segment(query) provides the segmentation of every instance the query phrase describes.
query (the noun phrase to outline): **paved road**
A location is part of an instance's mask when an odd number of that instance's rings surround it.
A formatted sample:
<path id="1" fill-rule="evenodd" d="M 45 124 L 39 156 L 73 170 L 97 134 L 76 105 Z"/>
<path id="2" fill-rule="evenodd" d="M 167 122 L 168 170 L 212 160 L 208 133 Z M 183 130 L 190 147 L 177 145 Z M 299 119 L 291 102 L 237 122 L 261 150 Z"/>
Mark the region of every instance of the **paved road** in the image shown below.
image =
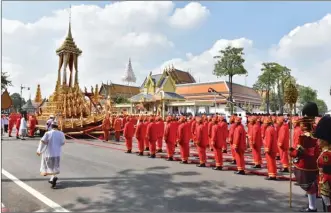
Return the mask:
<path id="1" fill-rule="evenodd" d="M 9 211 L 14 212 L 55 211 L 56 204 L 70 211 L 140 211 L 144 212 L 151 211 L 165 212 L 170 211 L 194 212 L 233 211 L 296 211 L 305 205 L 306 199 L 302 190 L 295 185 L 293 189 L 294 193 L 293 209 L 288 209 L 289 181 L 265 181 L 263 177 L 250 175 L 244 176 L 239 176 L 230 171 L 214 171 L 209 168 L 198 168 L 193 165 L 182 165 L 177 162 L 168 162 L 162 159 L 150 159 L 146 157 L 140 157 L 133 154 L 126 154 L 115 148 L 124 148 L 119 145 L 106 145 L 96 141 L 92 142 L 98 146 L 78 143 L 69 139 L 63 149 L 58 189 L 51 189 L 47 178 L 39 175 L 40 158 L 35 154 L 38 143 L 37 139 L 23 141 L 5 137 L 2 141 L 2 202 Z M 8 174 L 18 178 L 14 182 L 8 178 Z"/>

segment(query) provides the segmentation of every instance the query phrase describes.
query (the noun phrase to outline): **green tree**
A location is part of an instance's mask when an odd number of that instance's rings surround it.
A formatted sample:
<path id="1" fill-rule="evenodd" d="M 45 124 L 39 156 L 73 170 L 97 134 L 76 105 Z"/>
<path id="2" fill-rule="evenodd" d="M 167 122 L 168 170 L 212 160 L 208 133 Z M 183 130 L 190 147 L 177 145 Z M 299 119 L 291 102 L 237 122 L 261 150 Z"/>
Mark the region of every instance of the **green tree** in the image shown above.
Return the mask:
<path id="1" fill-rule="evenodd" d="M 262 73 L 258 76 L 257 82 L 255 83 L 253 87 L 257 89 L 259 89 L 265 92 L 266 97 L 266 109 L 268 114 L 270 110 L 270 93 L 273 88 L 274 88 L 280 67 L 279 68 L 280 65 L 276 63 L 270 62 L 272 63 L 263 63 L 262 66 L 263 66 L 261 70 Z"/>
<path id="2" fill-rule="evenodd" d="M 229 99 L 232 103 L 233 99 L 232 96 L 233 94 L 232 89 L 233 77 L 236 75 L 246 75 L 248 71 L 244 68 L 244 64 L 245 60 L 243 57 L 244 53 L 243 52 L 243 48 L 237 48 L 229 46 L 224 50 L 220 50 L 219 53 L 220 55 L 213 57 L 218 60 L 217 61 L 214 66 L 213 74 L 218 77 L 227 76 L 228 76 L 229 80 L 230 87 L 229 90 L 230 90 Z M 231 109 L 231 115 L 233 112 L 233 104 L 230 105 Z"/>
<path id="3" fill-rule="evenodd" d="M 317 100 L 317 91 L 308 86 L 305 86 L 299 85 L 298 89 L 299 93 L 299 97 L 298 99 L 299 105 L 299 109 L 302 110 L 302 108 L 307 102 L 311 101 L 313 102 Z"/>
<path id="4" fill-rule="evenodd" d="M 9 74 L 8 76 L 7 72 L 1 72 L 1 91 L 5 90 L 8 86 L 12 86 L 12 83 L 10 79 L 9 81 Z"/>
<path id="5" fill-rule="evenodd" d="M 121 104 L 130 103 L 130 101 L 126 98 L 122 96 L 116 96 L 113 98 L 113 102 L 116 104 Z"/>
<path id="6" fill-rule="evenodd" d="M 285 90 L 285 86 L 287 81 L 291 79 L 290 69 L 284 66 L 282 66 L 278 64 L 276 64 L 275 75 L 276 73 L 276 81 L 275 81 L 277 88 L 277 93 L 279 109 L 280 113 L 284 113 L 284 99 L 285 93 L 284 95 Z"/>
<path id="7" fill-rule="evenodd" d="M 318 99 L 315 101 L 317 105 L 319 110 L 319 114 L 324 115 L 327 111 L 328 113 L 328 108 L 326 104 L 323 100 L 319 99 Z"/>
<path id="8" fill-rule="evenodd" d="M 21 97 L 19 93 L 13 93 L 11 96 L 12 102 L 13 100 L 13 105 L 14 109 L 18 112 L 20 110 L 21 104 Z M 25 98 L 22 98 L 22 106 L 27 102 L 23 99 Z"/>

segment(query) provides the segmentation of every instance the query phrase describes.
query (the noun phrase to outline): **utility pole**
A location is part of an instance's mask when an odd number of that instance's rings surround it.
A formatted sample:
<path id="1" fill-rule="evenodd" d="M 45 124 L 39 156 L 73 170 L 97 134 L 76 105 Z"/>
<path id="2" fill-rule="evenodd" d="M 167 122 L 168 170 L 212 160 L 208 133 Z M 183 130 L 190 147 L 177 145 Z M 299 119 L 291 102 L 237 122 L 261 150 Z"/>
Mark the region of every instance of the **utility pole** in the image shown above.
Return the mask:
<path id="1" fill-rule="evenodd" d="M 25 89 L 30 90 L 30 87 L 23 86 L 21 83 L 20 90 L 20 111 L 22 111 L 22 103 L 23 99 L 22 94 L 22 90 Z"/>

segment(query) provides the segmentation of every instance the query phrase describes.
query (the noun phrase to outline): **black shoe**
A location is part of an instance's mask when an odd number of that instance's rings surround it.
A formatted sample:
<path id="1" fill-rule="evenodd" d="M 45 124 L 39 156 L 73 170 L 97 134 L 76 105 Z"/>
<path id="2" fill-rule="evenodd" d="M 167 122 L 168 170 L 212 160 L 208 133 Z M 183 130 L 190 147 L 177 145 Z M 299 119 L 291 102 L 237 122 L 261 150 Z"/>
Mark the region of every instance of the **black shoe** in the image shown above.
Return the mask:
<path id="1" fill-rule="evenodd" d="M 128 150 L 124 153 L 132 153 L 132 150 Z"/>
<path id="2" fill-rule="evenodd" d="M 198 167 L 206 167 L 205 163 L 200 164 L 196 165 Z"/>
<path id="3" fill-rule="evenodd" d="M 143 152 L 140 152 L 136 155 L 140 156 L 143 156 Z"/>
<path id="4" fill-rule="evenodd" d="M 188 164 L 188 161 L 182 161 L 179 163 L 184 164 Z"/>
<path id="5" fill-rule="evenodd" d="M 258 168 L 262 168 L 261 165 L 255 165 L 251 167 L 257 169 Z"/>
<path id="6" fill-rule="evenodd" d="M 304 209 L 300 210 L 300 212 L 317 212 L 317 209 L 313 210 L 309 208 Z"/>
<path id="7" fill-rule="evenodd" d="M 220 166 L 216 166 L 218 167 L 214 167 L 213 170 L 222 170 L 222 167 Z"/>
<path id="8" fill-rule="evenodd" d="M 264 179 L 266 180 L 277 180 L 277 178 L 275 177 L 269 177 L 269 176 Z"/>
<path id="9" fill-rule="evenodd" d="M 21 140 L 27 140 L 25 138 L 21 138 Z"/>
<path id="10" fill-rule="evenodd" d="M 288 168 L 284 168 L 278 171 L 284 173 L 289 173 L 289 169 Z"/>
<path id="11" fill-rule="evenodd" d="M 51 188 L 56 188 L 56 184 L 58 179 L 59 178 L 55 177 L 53 179 Z"/>
<path id="12" fill-rule="evenodd" d="M 236 171 L 235 174 L 241 175 L 245 175 L 245 171 L 243 170 L 239 170 L 241 171 Z"/>
<path id="13" fill-rule="evenodd" d="M 20 139 L 17 135 L 16 138 L 16 139 Z"/>
<path id="14" fill-rule="evenodd" d="M 232 164 L 236 164 L 236 160 L 234 160 L 230 163 Z"/>
<path id="15" fill-rule="evenodd" d="M 8 137 L 12 137 L 10 134 Z"/>
<path id="16" fill-rule="evenodd" d="M 173 157 L 170 157 L 165 160 L 167 161 L 173 161 L 174 160 Z"/>
<path id="17" fill-rule="evenodd" d="M 149 147 L 147 147 L 146 146 L 145 151 L 149 151 Z"/>
<path id="18" fill-rule="evenodd" d="M 162 153 L 162 149 L 158 149 L 157 152 L 158 153 Z"/>
<path id="19" fill-rule="evenodd" d="M 148 157 L 150 158 L 155 158 L 156 156 L 157 155 L 153 154 Z"/>
<path id="20" fill-rule="evenodd" d="M 226 153 L 227 153 L 227 150 L 224 150 L 221 152 Z"/>
<path id="21" fill-rule="evenodd" d="M 280 160 L 280 156 L 276 156 L 276 160 Z"/>

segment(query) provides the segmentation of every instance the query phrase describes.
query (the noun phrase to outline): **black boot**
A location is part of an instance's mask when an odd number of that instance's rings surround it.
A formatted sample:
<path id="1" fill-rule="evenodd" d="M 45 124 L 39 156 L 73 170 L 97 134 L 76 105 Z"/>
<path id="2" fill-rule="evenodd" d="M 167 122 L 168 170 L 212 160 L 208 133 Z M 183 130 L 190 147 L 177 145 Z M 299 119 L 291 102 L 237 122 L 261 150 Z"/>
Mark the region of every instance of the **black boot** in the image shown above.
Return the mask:
<path id="1" fill-rule="evenodd" d="M 169 157 L 165 160 L 168 161 L 173 161 L 174 160 L 173 157 Z"/>
<path id="2" fill-rule="evenodd" d="M 232 164 L 236 164 L 236 160 L 234 160 L 230 163 Z"/>
<path id="3" fill-rule="evenodd" d="M 154 154 L 152 154 L 148 157 L 151 158 L 155 158 L 157 156 Z"/>
<path id="4" fill-rule="evenodd" d="M 52 181 L 52 185 L 51 188 L 55 189 L 56 187 L 57 182 L 58 178 L 56 177 L 54 177 Z"/>
<path id="5" fill-rule="evenodd" d="M 214 167 L 213 170 L 222 170 L 222 166 L 216 166 L 218 167 Z"/>
<path id="6" fill-rule="evenodd" d="M 257 169 L 258 168 L 262 168 L 261 165 L 255 165 L 251 167 Z"/>
<path id="7" fill-rule="evenodd" d="M 157 152 L 158 153 L 162 153 L 162 149 L 158 149 Z"/>
<path id="8" fill-rule="evenodd" d="M 274 180 L 274 181 L 278 179 L 275 177 L 269 177 L 269 176 L 264 179 L 266 180 Z"/>
<path id="9" fill-rule="evenodd" d="M 149 147 L 147 147 L 146 146 L 145 151 L 149 151 Z"/>
<path id="10" fill-rule="evenodd" d="M 300 210 L 300 212 L 317 212 L 317 209 L 313 210 L 308 207 L 308 208 Z"/>
<path id="11" fill-rule="evenodd" d="M 143 156 L 143 152 L 140 152 L 136 155 L 140 156 Z"/>
<path id="12" fill-rule="evenodd" d="M 197 167 L 206 167 L 205 163 L 201 163 L 203 164 L 198 164 Z"/>
<path id="13" fill-rule="evenodd" d="M 188 161 L 182 161 L 179 163 L 184 164 L 188 164 Z"/>
<path id="14" fill-rule="evenodd" d="M 241 175 L 245 175 L 245 171 L 243 170 L 238 170 L 240 171 L 236 171 L 235 174 Z"/>
<path id="15" fill-rule="evenodd" d="M 132 153 L 132 150 L 128 150 L 124 153 Z"/>
<path id="16" fill-rule="evenodd" d="M 227 150 L 224 150 L 221 152 L 226 153 L 227 153 Z"/>
<path id="17" fill-rule="evenodd" d="M 280 160 L 280 156 L 276 156 L 276 160 Z"/>
<path id="18" fill-rule="evenodd" d="M 284 173 L 289 173 L 289 169 L 288 168 L 284 168 L 278 171 Z"/>

